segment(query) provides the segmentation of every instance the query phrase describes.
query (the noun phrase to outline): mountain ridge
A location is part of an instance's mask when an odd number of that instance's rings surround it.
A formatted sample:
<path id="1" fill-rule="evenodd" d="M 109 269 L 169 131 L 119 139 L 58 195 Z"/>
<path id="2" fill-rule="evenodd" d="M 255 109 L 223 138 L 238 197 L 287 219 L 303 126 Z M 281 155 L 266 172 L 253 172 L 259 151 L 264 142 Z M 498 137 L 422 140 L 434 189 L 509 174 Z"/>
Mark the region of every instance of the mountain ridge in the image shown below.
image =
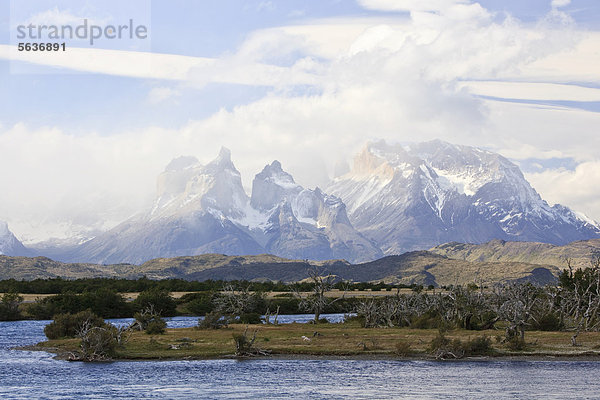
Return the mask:
<path id="1" fill-rule="evenodd" d="M 342 258 L 352 261 L 364 261 L 374 259 L 383 255 L 377 246 L 353 228 L 346 214 L 345 205 L 338 199 L 324 193 L 319 189 L 306 189 L 295 183 L 292 176 L 283 170 L 280 162 L 274 161 L 254 177 L 252 194 L 249 198 L 242 187 L 241 175 L 233 163 L 229 149 L 222 148 L 217 158 L 204 166 L 193 157 L 181 157 L 172 161 L 159 176 L 157 182 L 157 196 L 153 207 L 83 244 L 59 259 L 72 262 L 113 263 L 125 262 L 138 264 L 154 258 L 217 253 L 236 255 L 254 255 L 264 253 L 274 253 L 282 257 L 319 260 Z"/>
<path id="2" fill-rule="evenodd" d="M 514 262 L 508 263 L 474 262 L 453 259 L 426 251 L 417 251 L 395 256 L 387 256 L 371 262 L 359 264 L 351 264 L 343 260 L 330 260 L 318 262 L 285 259 L 271 255 L 245 256 L 228 256 L 221 254 L 206 254 L 195 256 L 185 256 L 167 259 L 163 258 L 150 260 L 141 265 L 123 264 L 106 265 L 83 263 L 63 263 L 44 257 L 20 257 L 0 256 L 0 275 L 5 279 L 29 280 L 55 278 L 60 277 L 64 279 L 97 278 L 121 278 L 134 279 L 145 277 L 152 279 L 219 280 L 279 281 L 290 282 L 302 281 L 310 276 L 311 271 L 316 267 L 324 274 L 330 273 L 340 279 L 358 282 L 365 281 L 408 285 L 413 284 L 432 285 L 436 287 L 447 285 L 474 283 L 488 285 L 517 281 L 528 281 L 538 284 L 554 283 L 559 270 L 554 267 Z"/>
<path id="3" fill-rule="evenodd" d="M 501 240 L 494 240 L 481 244 L 469 244 L 452 242 L 440 245 L 427 250 L 433 253 L 453 259 L 475 262 L 522 262 L 543 265 L 552 265 L 562 269 L 568 268 L 569 263 L 574 268 L 585 268 L 590 266 L 600 254 L 600 238 L 587 240 L 577 241 L 561 246 L 536 242 L 509 242 Z"/>
<path id="4" fill-rule="evenodd" d="M 559 245 L 585 239 L 600 238 L 600 224 L 561 205 L 549 206 L 526 180 L 518 166 L 499 154 L 477 148 L 436 140 L 408 145 L 389 144 L 384 141 L 370 142 L 356 155 L 353 168 L 335 179 L 324 188 L 306 188 L 299 185 L 278 160 L 274 160 L 254 176 L 250 195 L 243 189 L 240 171 L 236 169 L 229 150 L 222 147 L 216 159 L 204 164 L 191 155 L 172 160 L 157 178 L 156 198 L 152 207 L 83 243 L 63 248 L 44 247 L 37 254 L 17 245 L 6 254 L 15 255 L 45 254 L 62 261 L 108 264 L 123 263 L 140 264 L 153 258 L 219 253 L 234 255 L 254 255 L 272 253 L 285 258 L 318 260 L 345 259 L 353 263 L 368 262 L 382 257 L 434 247 L 443 243 L 485 243 L 492 240 L 541 242 Z M 16 241 L 13 234 L 7 233 L 5 243 Z"/>
<path id="5" fill-rule="evenodd" d="M 531 241 L 565 244 L 572 241 L 600 237 L 600 228 L 596 222 L 582 217 L 562 205 L 549 206 L 526 180 L 517 166 L 499 154 L 467 146 L 460 146 L 440 141 L 435 141 L 413 144 L 409 146 L 393 145 L 381 141 L 367 144 L 355 158 L 354 167 L 349 173 L 335 179 L 326 191 L 342 199 L 348 208 L 350 221 L 360 232 L 380 245 L 385 254 L 396 254 L 433 246 L 450 241 L 480 243 L 495 239 Z"/>

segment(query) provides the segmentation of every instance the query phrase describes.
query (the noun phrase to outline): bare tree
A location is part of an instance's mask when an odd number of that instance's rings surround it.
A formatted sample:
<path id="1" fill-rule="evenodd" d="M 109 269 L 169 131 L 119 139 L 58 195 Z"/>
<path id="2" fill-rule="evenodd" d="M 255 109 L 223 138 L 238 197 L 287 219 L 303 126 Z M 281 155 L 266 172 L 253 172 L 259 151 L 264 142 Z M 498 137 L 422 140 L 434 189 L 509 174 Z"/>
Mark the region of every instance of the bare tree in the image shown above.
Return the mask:
<path id="1" fill-rule="evenodd" d="M 600 256 L 594 255 L 591 260 L 591 264 L 590 268 L 573 270 L 570 260 L 567 259 L 568 270 L 564 271 L 565 277 L 564 281 L 570 283 L 565 287 L 561 288 L 562 302 L 563 306 L 566 310 L 566 314 L 570 316 L 574 323 L 574 333 L 571 338 L 571 342 L 572 346 L 577 346 L 577 338 L 581 331 L 596 330 L 600 327 L 600 319 L 598 318 L 600 311 Z"/>
<path id="2" fill-rule="evenodd" d="M 222 292 L 214 300 L 215 305 L 217 310 L 222 313 L 237 317 L 241 315 L 252 311 L 262 299 L 262 294 L 250 292 L 250 285 L 237 287 L 229 283 L 224 286 Z"/>
<path id="3" fill-rule="evenodd" d="M 270 351 L 264 350 L 257 347 L 254 344 L 256 340 L 257 330 L 254 331 L 251 339 L 247 336 L 248 327 L 247 325 L 243 333 L 244 334 L 234 334 L 233 337 L 235 344 L 235 355 L 239 357 L 259 356 L 263 356 L 270 355 Z"/>
<path id="4" fill-rule="evenodd" d="M 125 333 L 129 328 L 117 328 L 110 324 L 105 324 L 101 326 L 94 325 L 93 321 L 89 319 L 81 324 L 76 336 L 81 339 L 80 350 L 79 354 L 70 353 L 69 361 L 101 361 L 110 360 L 114 353 L 117 346 L 123 343 L 127 336 Z"/>
<path id="5" fill-rule="evenodd" d="M 299 308 L 314 313 L 314 323 L 318 322 L 323 311 L 326 307 L 344 298 L 346 293 L 345 289 L 342 296 L 334 299 L 328 298 L 325 294 L 333 289 L 334 281 L 334 277 L 332 274 L 322 275 L 318 268 L 309 269 L 309 278 L 312 284 L 312 293 L 304 298 L 297 290 L 295 294 L 300 300 Z"/>
<path id="6" fill-rule="evenodd" d="M 533 311 L 539 300 L 539 289 L 528 283 L 512 284 L 501 286 L 497 286 L 494 291 L 495 301 L 491 304 L 496 307 L 495 311 L 499 318 L 508 322 L 509 324 L 506 330 L 506 339 L 509 340 L 518 335 L 520 340 L 524 342 L 525 333 L 525 329 L 534 320 Z"/>

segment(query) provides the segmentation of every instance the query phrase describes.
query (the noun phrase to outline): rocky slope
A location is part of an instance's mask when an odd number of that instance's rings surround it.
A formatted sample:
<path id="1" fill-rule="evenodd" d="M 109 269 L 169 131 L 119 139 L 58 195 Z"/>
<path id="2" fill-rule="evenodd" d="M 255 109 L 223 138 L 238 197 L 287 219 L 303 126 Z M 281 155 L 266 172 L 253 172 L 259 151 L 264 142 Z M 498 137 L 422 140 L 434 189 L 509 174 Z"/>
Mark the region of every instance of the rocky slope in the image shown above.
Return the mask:
<path id="1" fill-rule="evenodd" d="M 57 262 L 44 257 L 33 258 L 0 256 L 0 275 L 5 279 L 26 279 L 62 277 L 68 279 L 100 277 L 138 278 L 144 276 L 154 279 L 178 278 L 189 280 L 241 280 L 268 280 L 290 282 L 299 281 L 309 277 L 309 271 L 316 267 L 324 274 L 331 273 L 340 279 L 358 282 L 365 281 L 442 286 L 455 284 L 482 283 L 486 285 L 516 281 L 529 281 L 539 284 L 556 282 L 557 267 L 530 264 L 519 262 L 498 263 L 465 261 L 452 259 L 425 251 L 407 253 L 399 256 L 390 256 L 364 264 L 351 264 L 342 260 L 333 260 L 309 263 L 302 260 L 290 260 L 268 255 L 248 256 L 227 256 L 220 254 L 206 254 L 194 256 L 155 259 L 138 266 L 129 264 L 105 265 L 76 263 L 72 264 Z"/>
<path id="2" fill-rule="evenodd" d="M 453 259 L 475 262 L 519 262 L 542 265 L 551 265 L 561 269 L 567 268 L 567 259 L 571 262 L 572 268 L 585 268 L 590 266 L 592 261 L 600 257 L 600 239 L 593 239 L 573 242 L 566 245 L 558 246 L 544 243 L 526 242 L 508 242 L 500 240 L 495 240 L 482 244 L 467 244 L 454 242 L 436 246 L 428 251 Z"/>

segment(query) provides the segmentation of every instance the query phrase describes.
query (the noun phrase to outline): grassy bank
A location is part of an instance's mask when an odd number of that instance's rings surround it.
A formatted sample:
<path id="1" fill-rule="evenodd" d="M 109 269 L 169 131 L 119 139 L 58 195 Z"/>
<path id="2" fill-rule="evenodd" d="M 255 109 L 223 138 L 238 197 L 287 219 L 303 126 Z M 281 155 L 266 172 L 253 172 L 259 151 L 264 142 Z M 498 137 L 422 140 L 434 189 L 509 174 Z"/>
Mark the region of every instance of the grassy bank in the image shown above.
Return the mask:
<path id="1" fill-rule="evenodd" d="M 429 348 L 432 341 L 438 334 L 438 330 L 428 329 L 388 328 L 362 328 L 356 323 L 311 325 L 313 324 L 295 324 L 271 325 L 248 325 L 248 337 L 257 331 L 255 346 L 274 355 L 307 356 L 395 357 L 432 358 Z M 243 333 L 247 325 L 231 325 L 227 328 L 216 330 L 201 330 L 194 328 L 167 329 L 165 335 L 148 335 L 142 332 L 133 332 L 126 344 L 116 350 L 115 359 L 150 360 L 191 359 L 205 359 L 233 357 L 234 351 L 233 335 Z M 555 356 L 587 356 L 600 357 L 600 332 L 582 332 L 578 338 L 579 347 L 570 346 L 570 332 L 550 332 L 528 331 L 525 338 L 526 345 L 523 350 L 515 351 L 497 339 L 502 335 L 502 331 L 494 330 L 482 331 L 453 330 L 446 333 L 446 337 L 451 340 L 456 339 L 466 342 L 481 336 L 488 336 L 491 340 L 491 351 L 485 354 L 492 356 L 513 356 L 532 357 Z M 76 339 L 63 339 L 44 342 L 37 345 L 37 349 L 49 351 L 64 355 L 78 350 L 80 341 Z"/>

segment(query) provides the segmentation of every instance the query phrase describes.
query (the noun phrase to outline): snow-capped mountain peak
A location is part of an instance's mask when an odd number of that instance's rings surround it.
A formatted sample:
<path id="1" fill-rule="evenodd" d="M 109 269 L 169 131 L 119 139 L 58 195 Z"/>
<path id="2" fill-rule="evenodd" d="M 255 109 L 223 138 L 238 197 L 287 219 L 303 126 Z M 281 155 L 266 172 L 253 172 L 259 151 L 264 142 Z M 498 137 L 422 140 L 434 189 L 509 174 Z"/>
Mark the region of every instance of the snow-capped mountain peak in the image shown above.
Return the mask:
<path id="1" fill-rule="evenodd" d="M 255 176 L 252 186 L 252 193 L 250 203 L 254 208 L 263 211 L 267 211 L 272 209 L 283 201 L 286 200 L 290 201 L 302 191 L 302 187 L 296 183 L 291 175 L 283 170 L 280 162 L 276 160 L 269 165 L 265 166 L 261 172 Z"/>
<path id="2" fill-rule="evenodd" d="M 325 190 L 302 188 L 277 160 L 268 164 L 254 178 L 250 199 L 243 189 L 240 174 L 233 164 L 230 151 L 223 148 L 216 159 L 203 165 L 195 157 L 181 157 L 172 161 L 158 179 L 156 203 L 151 211 L 129 220 L 82 245 L 71 256 L 70 261 L 115 262 L 142 262 L 151 258 L 216 252 L 230 254 L 252 254 L 269 253 L 288 258 L 328 259 L 343 258 L 352 262 L 372 260 L 385 254 L 398 254 L 406 251 L 428 248 L 450 241 L 480 243 L 495 239 L 534 241 L 561 244 L 576 240 L 600 237 L 600 229 L 597 223 L 561 205 L 549 206 L 526 180 L 517 166 L 499 154 L 480 149 L 437 141 L 400 146 L 381 141 L 367 144 L 355 158 L 352 170 L 338 177 Z M 0 233 L 8 228 L 0 225 Z"/>
<path id="3" fill-rule="evenodd" d="M 15 256 L 24 255 L 28 255 L 28 251 L 9 229 L 8 225 L 5 221 L 0 221 L 0 255 L 11 255 Z"/>
<path id="4" fill-rule="evenodd" d="M 340 197 L 349 208 L 351 223 L 381 245 L 387 253 L 424 248 L 423 243 L 441 243 L 445 241 L 480 242 L 493 239 L 542 241 L 559 244 L 600 235 L 598 227 L 565 207 L 548 205 L 525 179 L 518 166 L 498 154 L 473 147 L 456 145 L 437 140 L 405 146 L 390 145 L 382 141 L 368 144 L 355 159 L 354 168 L 347 174 L 335 179 L 327 189 L 328 193 Z M 391 226 L 387 232 L 382 226 Z"/>
<path id="5" fill-rule="evenodd" d="M 242 186 L 241 175 L 231 160 L 231 152 L 223 146 L 217 158 L 204 166 L 192 157 L 181 157 L 172 161 L 158 179 L 158 190 L 155 204 L 150 214 L 151 219 L 162 218 L 174 215 L 183 215 L 201 210 L 217 212 L 229 217 L 240 217 L 248 201 L 248 198 Z"/>

